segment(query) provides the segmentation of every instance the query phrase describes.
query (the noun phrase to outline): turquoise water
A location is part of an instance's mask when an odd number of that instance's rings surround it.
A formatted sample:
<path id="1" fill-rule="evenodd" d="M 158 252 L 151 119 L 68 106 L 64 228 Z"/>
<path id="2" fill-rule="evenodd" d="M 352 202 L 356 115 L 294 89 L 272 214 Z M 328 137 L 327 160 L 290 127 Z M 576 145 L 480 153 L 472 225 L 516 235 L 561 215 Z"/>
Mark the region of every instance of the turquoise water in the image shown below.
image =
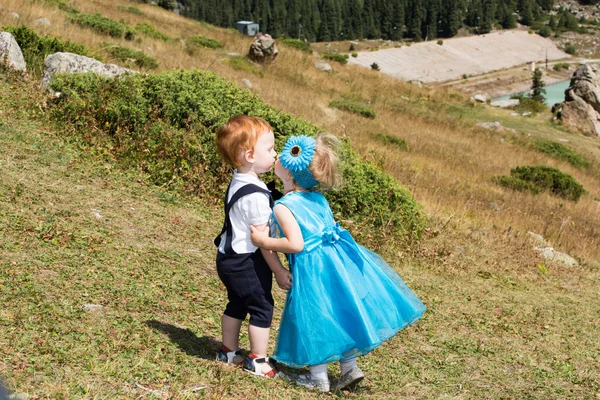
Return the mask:
<path id="1" fill-rule="evenodd" d="M 551 108 L 555 103 L 564 102 L 564 94 L 565 90 L 569 87 L 570 80 L 566 80 L 568 81 L 563 81 L 553 84 L 545 86 L 546 93 L 545 96 L 546 100 L 545 103 Z M 506 95 L 500 97 L 494 98 L 493 101 L 498 100 L 505 100 L 509 99 L 511 95 Z M 528 96 L 529 90 L 521 93 Z"/>

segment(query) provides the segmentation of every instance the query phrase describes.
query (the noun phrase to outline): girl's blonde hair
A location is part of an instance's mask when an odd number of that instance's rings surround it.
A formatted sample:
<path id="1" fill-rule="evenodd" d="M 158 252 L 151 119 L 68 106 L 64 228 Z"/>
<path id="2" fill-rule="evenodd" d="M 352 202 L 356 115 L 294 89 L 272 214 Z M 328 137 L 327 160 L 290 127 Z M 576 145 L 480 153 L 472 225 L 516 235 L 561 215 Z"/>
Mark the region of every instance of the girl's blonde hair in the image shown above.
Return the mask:
<path id="1" fill-rule="evenodd" d="M 330 134 L 321 133 L 317 136 L 315 152 L 312 160 L 308 168 L 316 180 L 320 183 L 323 190 L 338 189 L 341 184 L 341 180 L 338 168 L 339 159 L 338 152 L 340 145 L 340 140 L 336 137 Z"/>

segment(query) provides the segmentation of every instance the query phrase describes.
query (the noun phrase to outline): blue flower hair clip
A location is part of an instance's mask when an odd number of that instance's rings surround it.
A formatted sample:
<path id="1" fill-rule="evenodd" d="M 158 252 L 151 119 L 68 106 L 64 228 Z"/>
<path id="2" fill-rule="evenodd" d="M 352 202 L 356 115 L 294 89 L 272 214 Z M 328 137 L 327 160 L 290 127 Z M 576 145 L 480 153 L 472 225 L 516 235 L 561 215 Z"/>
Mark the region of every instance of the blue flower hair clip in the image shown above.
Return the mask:
<path id="1" fill-rule="evenodd" d="M 313 176 L 308 167 L 312 160 L 315 151 L 316 145 L 314 138 L 303 135 L 301 136 L 293 136 L 288 139 L 279 158 L 283 167 L 290 171 L 296 183 L 303 188 L 308 190 L 319 183 Z"/>

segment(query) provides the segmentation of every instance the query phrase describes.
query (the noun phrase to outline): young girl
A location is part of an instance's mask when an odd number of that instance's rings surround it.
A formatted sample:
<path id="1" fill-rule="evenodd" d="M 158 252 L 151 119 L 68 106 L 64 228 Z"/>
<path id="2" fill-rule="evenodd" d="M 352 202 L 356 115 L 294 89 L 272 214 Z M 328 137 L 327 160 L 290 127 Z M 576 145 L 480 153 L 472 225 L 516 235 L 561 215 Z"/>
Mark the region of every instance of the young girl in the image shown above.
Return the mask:
<path id="1" fill-rule="evenodd" d="M 334 150 L 337 140 L 334 136 L 322 135 L 316 139 L 305 136 L 293 136 L 287 142 L 275 165 L 275 173 L 283 182 L 285 195 L 275 204 L 274 213 L 282 238 L 272 238 L 264 231 L 251 227 L 253 243 L 262 248 L 287 254 L 292 276 L 292 287 L 287 296 L 274 355 L 277 361 L 292 367 L 310 366 L 310 378 L 297 380 L 298 384 L 323 391 L 329 391 L 327 363 L 340 361 L 341 377 L 335 389 L 340 390 L 354 385 L 364 378 L 364 373 L 357 367 L 355 358 L 371 351 L 402 329 L 420 318 L 425 309 L 423 304 L 383 259 L 355 242 L 350 234 L 334 221 L 332 212 L 325 197 L 313 188 L 318 184 L 325 189 L 335 187 L 338 181 L 337 158 Z"/>

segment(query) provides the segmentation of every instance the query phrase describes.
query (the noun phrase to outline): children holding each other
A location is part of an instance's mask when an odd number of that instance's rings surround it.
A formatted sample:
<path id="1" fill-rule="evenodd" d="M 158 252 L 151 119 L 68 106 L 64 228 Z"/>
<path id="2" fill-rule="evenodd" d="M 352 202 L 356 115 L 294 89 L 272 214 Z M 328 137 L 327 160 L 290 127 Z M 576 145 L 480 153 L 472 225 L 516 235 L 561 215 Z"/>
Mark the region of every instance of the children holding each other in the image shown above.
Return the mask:
<path id="1" fill-rule="evenodd" d="M 222 231 L 215 240 L 218 250 L 216 260 L 218 275 L 227 289 L 228 301 L 222 317 L 222 345 L 217 355 L 217 360 L 238 365 L 244 363 L 244 369 L 259 376 L 275 377 L 277 372 L 267 354 L 274 301 L 271 293 L 273 272 L 279 287 L 289 290 L 291 283 L 291 273 L 281 265 L 276 253 L 257 247 L 251 243 L 250 226 L 255 226 L 269 235 L 273 201 L 267 186 L 259 179 L 259 175 L 270 170 L 275 162 L 274 136 L 271 126 L 261 118 L 242 115 L 232 118 L 216 132 L 217 149 L 225 161 L 235 169 L 225 197 L 225 219 Z M 239 347 L 239 336 L 242 322 L 250 315 L 248 332 L 250 344 L 250 353 L 245 359 Z"/>
<path id="2" fill-rule="evenodd" d="M 270 237 L 267 232 L 251 227 L 253 243 L 264 249 L 286 253 L 293 276 L 292 286 L 287 295 L 273 359 L 292 367 L 310 366 L 310 377 L 299 377 L 297 384 L 322 391 L 329 391 L 330 385 L 327 373 L 327 363 L 340 361 L 341 374 L 336 390 L 354 386 L 365 377 L 355 359 L 369 352 L 421 317 L 426 308 L 398 275 L 382 258 L 355 242 L 351 235 L 336 222 L 326 198 L 314 188 L 319 184 L 324 189 L 336 186 L 338 179 L 337 170 L 336 137 L 321 134 L 316 140 L 307 136 L 294 136 L 288 140 L 275 165 L 275 173 L 282 180 L 285 195 L 275 203 L 274 212 L 276 222 L 282 235 L 281 239 Z"/>

